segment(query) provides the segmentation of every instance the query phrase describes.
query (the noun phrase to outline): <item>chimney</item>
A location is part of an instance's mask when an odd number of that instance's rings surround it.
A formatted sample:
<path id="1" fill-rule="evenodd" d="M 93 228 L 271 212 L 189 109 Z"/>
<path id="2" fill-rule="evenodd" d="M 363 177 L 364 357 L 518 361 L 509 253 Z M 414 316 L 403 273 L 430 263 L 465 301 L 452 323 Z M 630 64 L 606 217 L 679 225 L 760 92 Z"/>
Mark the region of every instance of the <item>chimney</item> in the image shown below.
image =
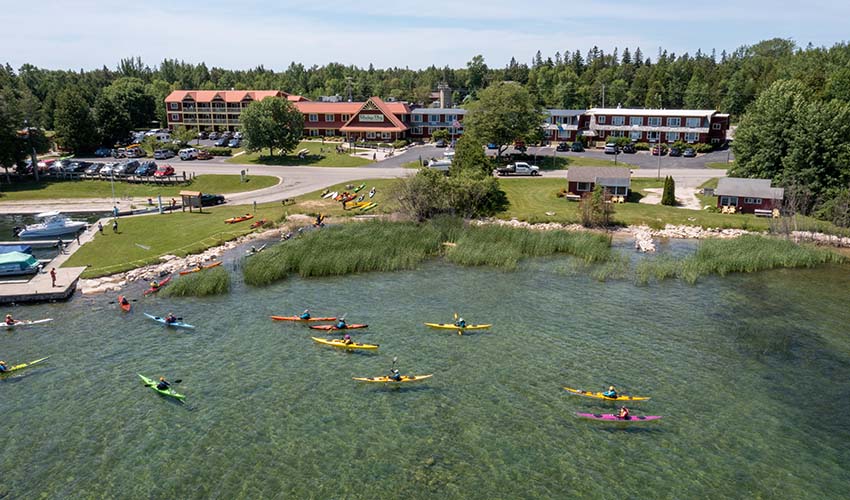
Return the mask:
<path id="1" fill-rule="evenodd" d="M 451 96 L 451 89 L 444 81 L 438 85 L 439 99 L 439 108 L 448 108 L 452 107 Z"/>

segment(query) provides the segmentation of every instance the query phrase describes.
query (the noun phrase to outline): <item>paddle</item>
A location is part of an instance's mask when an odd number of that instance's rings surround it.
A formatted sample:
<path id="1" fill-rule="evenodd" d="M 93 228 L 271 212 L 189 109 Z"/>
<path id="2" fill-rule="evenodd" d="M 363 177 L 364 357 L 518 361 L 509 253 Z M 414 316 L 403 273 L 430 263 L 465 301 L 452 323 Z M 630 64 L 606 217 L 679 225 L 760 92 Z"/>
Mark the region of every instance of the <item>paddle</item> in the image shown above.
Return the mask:
<path id="1" fill-rule="evenodd" d="M 454 320 L 456 324 L 459 317 L 459 316 L 457 312 L 454 312 Z M 458 329 L 460 330 L 457 331 L 458 335 L 462 335 L 463 334 L 462 330 Z"/>

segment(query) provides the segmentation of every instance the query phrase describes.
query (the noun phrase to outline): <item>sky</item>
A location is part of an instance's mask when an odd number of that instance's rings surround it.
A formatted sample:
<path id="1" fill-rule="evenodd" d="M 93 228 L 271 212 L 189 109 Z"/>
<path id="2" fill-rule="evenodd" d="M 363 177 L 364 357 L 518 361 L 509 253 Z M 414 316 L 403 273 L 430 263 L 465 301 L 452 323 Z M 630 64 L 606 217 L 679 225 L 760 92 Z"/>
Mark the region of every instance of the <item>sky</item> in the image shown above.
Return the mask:
<path id="1" fill-rule="evenodd" d="M 503 0 L 356 1 L 186 0 L 145 0 L 126 2 L 99 0 L 0 0 L 4 28 L 0 32 L 0 61 L 17 69 L 24 63 L 51 69 L 115 68 L 121 58 L 140 56 L 147 65 L 154 65 L 166 58 L 232 69 L 266 68 L 283 70 L 293 61 L 309 66 L 335 62 L 360 66 L 425 68 L 431 65 L 461 67 L 479 53 L 490 67 L 504 67 L 512 57 L 528 64 L 539 49 L 544 57 L 578 49 L 585 53 L 594 45 L 608 53 L 616 47 L 640 48 L 645 55 L 654 58 L 660 47 L 677 54 L 728 50 L 776 37 L 794 40 L 799 45 L 829 46 L 850 39 L 847 21 L 850 17 L 849 0 L 747 0 L 679 3 L 664 1 L 585 0 L 581 2 L 558 0 L 511 1 Z"/>

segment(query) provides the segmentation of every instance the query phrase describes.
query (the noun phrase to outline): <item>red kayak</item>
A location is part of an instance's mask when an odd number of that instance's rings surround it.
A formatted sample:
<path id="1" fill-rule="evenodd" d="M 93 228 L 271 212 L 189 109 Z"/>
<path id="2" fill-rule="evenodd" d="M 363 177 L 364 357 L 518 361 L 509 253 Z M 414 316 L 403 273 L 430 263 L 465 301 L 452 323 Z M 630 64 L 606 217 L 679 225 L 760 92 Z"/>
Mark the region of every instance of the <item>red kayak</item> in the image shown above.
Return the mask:
<path id="1" fill-rule="evenodd" d="M 155 288 L 152 286 L 144 292 L 145 297 L 146 296 L 157 292 L 163 287 L 170 282 L 172 276 L 168 276 L 167 278 L 162 281 L 159 282 L 159 286 Z"/>
<path id="2" fill-rule="evenodd" d="M 346 328 L 339 328 L 335 325 L 322 325 L 310 326 L 309 328 L 317 330 L 323 330 L 327 331 L 336 330 L 357 329 L 366 328 L 369 326 L 365 324 L 348 324 Z"/>
<path id="3" fill-rule="evenodd" d="M 125 298 L 123 295 L 119 295 L 118 298 L 118 302 L 120 306 L 123 311 L 128 312 L 131 310 L 131 305 L 128 300 L 125 304 Z"/>
<path id="4" fill-rule="evenodd" d="M 270 316 L 272 320 L 279 321 L 302 321 L 306 322 L 315 321 L 334 321 L 338 318 L 332 317 L 312 317 L 307 319 L 303 319 L 298 316 Z"/>
<path id="5" fill-rule="evenodd" d="M 259 220 L 254 222 L 249 226 L 252 228 L 256 228 L 261 226 L 267 222 L 267 219 L 261 219 Z"/>
<path id="6" fill-rule="evenodd" d="M 577 412 L 578 416 L 594 420 L 612 421 L 621 422 L 638 422 L 662 419 L 662 416 L 636 416 L 620 417 L 614 414 L 603 414 L 583 413 Z"/>

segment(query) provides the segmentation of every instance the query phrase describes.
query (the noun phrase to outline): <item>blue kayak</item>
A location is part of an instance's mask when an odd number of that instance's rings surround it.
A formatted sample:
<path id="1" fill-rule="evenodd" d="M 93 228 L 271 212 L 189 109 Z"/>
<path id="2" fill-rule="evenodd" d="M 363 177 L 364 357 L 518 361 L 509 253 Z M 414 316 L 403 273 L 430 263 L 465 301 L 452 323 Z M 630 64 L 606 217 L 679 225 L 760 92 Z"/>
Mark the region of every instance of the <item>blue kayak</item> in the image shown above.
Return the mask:
<path id="1" fill-rule="evenodd" d="M 179 321 L 171 323 L 166 322 L 165 318 L 156 316 L 144 312 L 144 315 L 153 320 L 166 326 L 182 328 L 193 329 L 195 328 L 195 326 Z"/>

